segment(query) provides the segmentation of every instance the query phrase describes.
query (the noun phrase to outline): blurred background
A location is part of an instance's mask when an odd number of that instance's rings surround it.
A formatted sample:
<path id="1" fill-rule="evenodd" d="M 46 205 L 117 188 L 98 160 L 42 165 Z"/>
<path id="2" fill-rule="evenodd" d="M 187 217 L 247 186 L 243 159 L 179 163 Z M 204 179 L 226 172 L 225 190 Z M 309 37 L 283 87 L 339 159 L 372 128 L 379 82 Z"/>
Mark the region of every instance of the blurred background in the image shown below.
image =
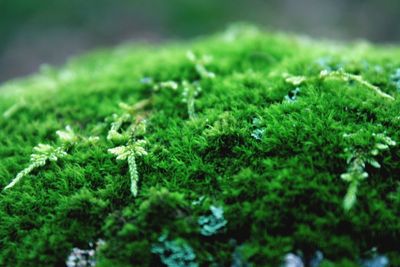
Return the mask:
<path id="1" fill-rule="evenodd" d="M 69 56 L 77 55 L 94 48 L 107 47 L 128 41 L 145 40 L 152 42 L 159 42 L 172 39 L 179 40 L 201 35 L 224 29 L 230 23 L 240 21 L 254 23 L 271 30 L 283 30 L 318 37 L 343 40 L 362 39 L 383 43 L 392 43 L 400 41 L 400 0 L 0 0 L 0 82 L 36 72 L 42 63 L 59 65 L 65 62 Z"/>

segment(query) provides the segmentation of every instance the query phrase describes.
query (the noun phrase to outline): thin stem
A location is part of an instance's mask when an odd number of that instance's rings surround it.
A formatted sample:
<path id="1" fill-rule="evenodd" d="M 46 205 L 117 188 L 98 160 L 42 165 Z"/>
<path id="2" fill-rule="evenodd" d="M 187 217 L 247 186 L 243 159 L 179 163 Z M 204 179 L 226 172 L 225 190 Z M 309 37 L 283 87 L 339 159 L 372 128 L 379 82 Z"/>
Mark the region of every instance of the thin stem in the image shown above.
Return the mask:
<path id="1" fill-rule="evenodd" d="M 344 80 L 351 80 L 355 81 L 368 88 L 372 90 L 377 94 L 382 97 L 390 100 L 394 100 L 396 99 L 392 96 L 383 92 L 379 87 L 373 85 L 362 78 L 361 76 L 348 73 L 343 71 L 343 70 L 339 71 L 335 71 L 329 72 L 325 70 L 326 71 L 321 71 L 320 76 L 322 78 L 330 77 L 335 78 L 340 78 Z"/>
<path id="2" fill-rule="evenodd" d="M 376 93 L 382 97 L 392 100 L 395 100 L 393 96 L 390 95 L 383 92 L 379 87 L 375 86 L 370 83 L 366 81 L 360 76 L 355 75 L 347 73 L 344 72 L 343 75 L 349 79 L 353 80 L 359 83 L 372 90 Z"/>
<path id="3" fill-rule="evenodd" d="M 34 170 L 37 166 L 34 164 L 30 164 L 29 166 L 17 174 L 17 176 L 2 190 L 4 191 L 15 186 L 20 180 Z"/>
<path id="4" fill-rule="evenodd" d="M 139 177 L 136 164 L 135 157 L 134 155 L 130 155 L 128 158 L 129 171 L 131 180 L 131 183 L 130 190 L 133 196 L 136 197 L 138 193 L 138 185 Z"/>
<path id="5" fill-rule="evenodd" d="M 357 193 L 358 189 L 359 181 L 355 180 L 357 181 L 352 181 L 349 186 L 343 202 L 343 206 L 346 211 L 349 211 L 354 205 L 356 201 L 357 197 Z"/>
<path id="6" fill-rule="evenodd" d="M 192 95 L 191 94 L 188 98 L 187 105 L 189 118 L 192 119 L 194 119 L 196 116 L 195 112 L 195 108 L 194 104 L 195 104 L 194 96 Z"/>

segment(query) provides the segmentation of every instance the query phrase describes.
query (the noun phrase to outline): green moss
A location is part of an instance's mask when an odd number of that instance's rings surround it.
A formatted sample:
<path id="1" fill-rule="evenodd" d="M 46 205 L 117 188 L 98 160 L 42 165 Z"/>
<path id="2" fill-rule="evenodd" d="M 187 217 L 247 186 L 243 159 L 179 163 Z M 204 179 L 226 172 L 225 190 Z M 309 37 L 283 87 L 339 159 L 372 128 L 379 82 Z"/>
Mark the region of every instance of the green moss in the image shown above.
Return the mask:
<path id="1" fill-rule="evenodd" d="M 363 169 L 370 176 L 357 183 L 356 200 L 347 212 L 342 206 L 349 184 L 339 177 L 349 169 L 349 152 L 367 156 L 376 144 L 374 135 L 383 134 L 398 143 L 400 139 L 400 95 L 393 75 L 400 66 L 400 49 L 359 43 L 345 44 L 317 41 L 281 34 L 263 33 L 252 27 L 233 27 L 225 33 L 187 43 L 174 43 L 161 46 L 125 46 L 105 51 L 100 51 L 73 60 L 61 69 L 45 67 L 35 76 L 5 84 L 0 90 L 0 132 L 0 188 L 6 187 L 19 172 L 28 166 L 32 148 L 41 143 L 57 145 L 56 131 L 70 125 L 79 136 L 99 136 L 96 144 L 80 141 L 68 150 L 68 155 L 33 170 L 14 186 L 0 193 L 0 266 L 58 266 L 63 265 L 73 247 L 87 248 L 89 243 L 102 238 L 105 242 L 96 255 L 99 266 L 158 266 L 164 260 L 151 250 L 167 232 L 170 244 L 189 251 L 191 262 L 200 266 L 229 265 L 234 261 L 259 266 L 278 266 L 286 253 L 300 251 L 308 259 L 319 249 L 325 256 L 324 266 L 354 266 L 372 248 L 387 256 L 394 265 L 400 262 L 398 243 L 400 236 L 400 150 L 398 145 L 380 150 L 373 158 L 380 165 L 365 163 Z M 147 128 L 138 138 L 146 140 L 147 155 L 135 158 L 137 197 L 132 196 L 129 165 L 124 161 L 118 161 L 107 151 L 117 145 L 107 139 L 114 113 L 120 116 L 130 112 L 130 119 L 122 124 L 128 139 L 137 137 L 130 127 L 145 118 Z M 199 219 L 209 215 L 211 206 L 223 209 L 224 222 L 211 236 L 202 235 Z M 174 80 L 179 87 L 163 87 L 160 83 Z M 322 70 L 332 71 L 332 76 L 320 75 Z M 350 143 L 346 135 L 353 134 Z M 193 51 L 187 59 L 187 50 Z"/>

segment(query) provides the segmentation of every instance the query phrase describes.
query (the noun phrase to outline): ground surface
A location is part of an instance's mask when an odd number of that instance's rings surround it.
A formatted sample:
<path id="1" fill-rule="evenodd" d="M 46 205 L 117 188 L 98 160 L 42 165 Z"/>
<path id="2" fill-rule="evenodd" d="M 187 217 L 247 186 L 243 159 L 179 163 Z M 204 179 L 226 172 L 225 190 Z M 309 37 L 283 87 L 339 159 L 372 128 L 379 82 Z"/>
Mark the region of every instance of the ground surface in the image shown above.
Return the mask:
<path id="1" fill-rule="evenodd" d="M 233 27 L 225 33 L 183 44 L 168 44 L 160 47 L 144 45 L 120 47 L 110 51 L 99 51 L 72 61 L 62 69 L 45 68 L 38 75 L 3 85 L 0 97 L 0 171 L 0 187 L 5 188 L 23 169 L 28 170 L 17 183 L 0 193 L 0 266 L 63 266 L 74 249 L 77 261 L 80 253 L 95 253 L 89 260 L 97 259 L 97 266 L 252 266 L 278 266 L 287 253 L 295 253 L 308 263 L 319 250 L 325 259 L 317 266 L 359 266 L 362 260 L 383 254 L 393 266 L 400 266 L 400 176 L 400 100 L 400 49 L 393 47 L 375 47 L 365 43 L 341 44 L 261 32 L 251 27 Z M 40 143 L 50 146 L 32 149 Z M 32 152 L 41 157 L 30 160 Z M 68 124 L 72 129 L 61 132 Z"/>

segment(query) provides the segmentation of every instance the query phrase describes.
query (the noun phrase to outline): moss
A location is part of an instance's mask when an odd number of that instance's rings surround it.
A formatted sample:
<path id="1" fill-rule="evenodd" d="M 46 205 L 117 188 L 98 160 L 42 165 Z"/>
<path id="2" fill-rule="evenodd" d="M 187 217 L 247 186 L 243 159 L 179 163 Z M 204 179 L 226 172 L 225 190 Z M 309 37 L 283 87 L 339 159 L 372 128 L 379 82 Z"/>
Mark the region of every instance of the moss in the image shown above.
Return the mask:
<path id="1" fill-rule="evenodd" d="M 80 137 L 99 136 L 98 142 L 92 145 L 82 141 L 70 148 L 67 156 L 35 169 L 12 188 L 0 193 L 0 266 L 59 266 L 64 264 L 73 247 L 86 248 L 100 238 L 106 242 L 96 254 L 98 266 L 157 266 L 163 262 L 159 255 L 151 251 L 165 233 L 172 244 L 176 241 L 195 255 L 193 263 L 201 266 L 226 265 L 236 262 L 258 266 L 278 266 L 286 253 L 299 251 L 308 259 L 319 249 L 325 256 L 324 266 L 355 266 L 373 247 L 396 265 L 399 261 L 400 217 L 400 151 L 398 145 L 383 149 L 372 158 L 379 163 L 380 169 L 365 162 L 363 169 L 369 177 L 357 183 L 356 200 L 350 211 L 343 210 L 343 203 L 349 184 L 339 177 L 349 169 L 349 150 L 363 155 L 376 145 L 374 135 L 386 136 L 400 143 L 400 109 L 399 92 L 393 76 L 400 66 L 400 49 L 360 43 L 345 44 L 311 40 L 288 35 L 262 32 L 252 27 L 233 27 L 224 33 L 186 43 L 173 43 L 160 46 L 139 45 L 118 47 L 112 50 L 100 51 L 72 60 L 63 68 L 44 67 L 37 75 L 2 85 L 0 99 L 0 141 L 0 187 L 5 188 L 19 172 L 28 166 L 32 148 L 41 143 L 53 145 L 57 143 L 56 131 L 70 125 Z M 125 161 L 118 162 L 107 151 L 116 145 L 106 138 L 114 115 L 121 116 L 127 112 L 131 114 L 130 120 L 122 125 L 128 136 L 137 120 L 146 119 L 146 131 L 139 137 L 146 140 L 147 155 L 135 158 L 135 167 L 139 177 L 136 198 L 130 191 L 129 168 Z M 213 235 L 202 236 L 198 218 L 209 216 L 211 206 L 222 208 L 227 223 Z M 178 89 L 156 86 L 168 81 L 177 82 Z M 324 70 L 336 74 L 329 77 L 319 75 Z M 189 95 L 191 87 L 201 89 Z M 351 143 L 343 137 L 352 134 Z M 193 51 L 188 59 L 185 53 L 189 50 Z"/>

